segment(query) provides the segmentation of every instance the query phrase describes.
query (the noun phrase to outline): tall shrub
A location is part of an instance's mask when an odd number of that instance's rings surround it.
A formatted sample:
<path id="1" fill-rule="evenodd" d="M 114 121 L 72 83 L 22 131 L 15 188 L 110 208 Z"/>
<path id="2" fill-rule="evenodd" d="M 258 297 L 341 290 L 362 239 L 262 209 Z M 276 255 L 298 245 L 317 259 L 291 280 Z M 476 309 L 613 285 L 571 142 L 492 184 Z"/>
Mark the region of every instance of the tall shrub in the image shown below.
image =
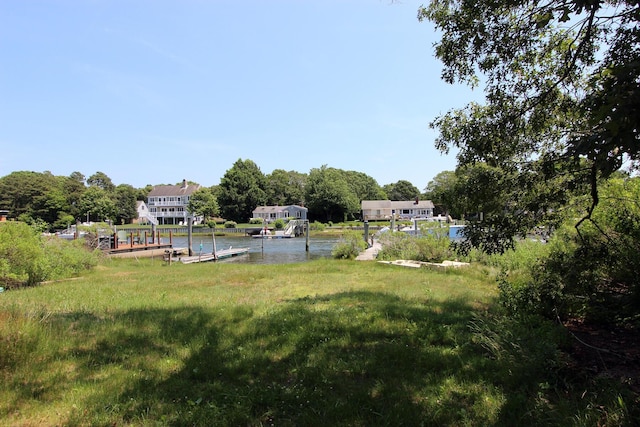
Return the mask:
<path id="1" fill-rule="evenodd" d="M 12 221 L 0 223 L 0 281 L 7 280 L 22 282 L 28 285 L 34 284 L 46 278 L 46 262 L 40 234 L 31 227 L 25 223 Z"/>
<path id="2" fill-rule="evenodd" d="M 417 237 L 409 235 L 403 232 L 393 232 L 384 233 L 380 238 L 383 248 L 379 253 L 378 257 L 384 259 L 407 259 L 428 262 L 441 262 L 454 256 L 450 246 L 450 240 L 448 236 L 449 231 L 448 227 L 435 227 L 429 228 L 425 227 L 420 229 L 421 235 Z"/>
<path id="3" fill-rule="evenodd" d="M 36 230 L 24 222 L 10 222 L 0 223 L 0 286 L 8 288 L 24 285 L 30 286 L 49 279 L 56 279 L 74 276 L 85 270 L 97 265 L 102 254 L 100 250 L 89 250 L 84 239 L 76 241 L 68 241 L 53 237 L 45 238 Z"/>
<path id="4" fill-rule="evenodd" d="M 577 224 L 575 219 L 569 220 L 566 225 L 557 231 L 549 243 L 549 255 L 532 265 L 527 280 L 514 281 L 504 277 L 500 284 L 501 296 L 504 305 L 515 311 L 531 311 L 551 317 L 556 315 L 581 317 L 599 321 L 617 321 L 636 318 L 640 315 L 640 277 L 637 273 L 637 267 L 640 263 L 640 180 L 635 179 L 614 179 L 600 186 L 600 202 L 589 217 Z"/>
<path id="5" fill-rule="evenodd" d="M 339 242 L 334 247 L 332 250 L 332 257 L 338 259 L 354 259 L 360 252 L 366 248 L 366 244 L 361 233 L 354 231 L 347 231 L 342 236 Z"/>

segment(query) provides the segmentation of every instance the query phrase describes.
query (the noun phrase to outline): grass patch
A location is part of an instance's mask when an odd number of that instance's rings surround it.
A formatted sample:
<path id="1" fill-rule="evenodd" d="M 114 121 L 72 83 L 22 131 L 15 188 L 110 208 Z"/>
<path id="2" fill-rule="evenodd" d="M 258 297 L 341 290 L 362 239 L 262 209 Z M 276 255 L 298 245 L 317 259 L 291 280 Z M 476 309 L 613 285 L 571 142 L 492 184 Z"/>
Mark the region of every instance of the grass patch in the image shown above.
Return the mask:
<path id="1" fill-rule="evenodd" d="M 113 260 L 78 279 L 0 294 L 0 423 L 7 425 L 490 425 L 537 424 L 527 415 L 538 402 L 540 375 L 508 357 L 493 357 L 476 338 L 478 319 L 494 301 L 495 285 L 492 276 L 481 268 L 448 272 L 393 268 L 375 263 L 326 260 L 287 265 L 197 264 L 164 266 L 159 260 Z M 510 364 L 524 372 L 509 371 Z"/>

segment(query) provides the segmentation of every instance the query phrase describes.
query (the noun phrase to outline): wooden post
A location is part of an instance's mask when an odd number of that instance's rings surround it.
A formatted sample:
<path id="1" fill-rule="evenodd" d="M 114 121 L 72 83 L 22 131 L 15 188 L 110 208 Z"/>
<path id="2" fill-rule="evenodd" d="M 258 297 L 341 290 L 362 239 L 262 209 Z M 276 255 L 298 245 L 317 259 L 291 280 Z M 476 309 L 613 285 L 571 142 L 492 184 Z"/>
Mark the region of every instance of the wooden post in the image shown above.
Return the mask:
<path id="1" fill-rule="evenodd" d="M 364 223 L 364 240 L 367 245 L 367 248 L 369 245 L 369 225 L 368 220 L 365 220 Z"/>
<path id="2" fill-rule="evenodd" d="M 192 230 L 193 220 L 191 216 L 188 216 L 187 220 L 188 232 L 188 254 L 189 256 L 193 256 L 192 242 Z"/>
<path id="3" fill-rule="evenodd" d="M 305 232 L 306 237 L 305 248 L 306 248 L 306 252 L 309 252 L 309 221 L 305 219 L 304 226 L 306 229 L 306 234 Z"/>

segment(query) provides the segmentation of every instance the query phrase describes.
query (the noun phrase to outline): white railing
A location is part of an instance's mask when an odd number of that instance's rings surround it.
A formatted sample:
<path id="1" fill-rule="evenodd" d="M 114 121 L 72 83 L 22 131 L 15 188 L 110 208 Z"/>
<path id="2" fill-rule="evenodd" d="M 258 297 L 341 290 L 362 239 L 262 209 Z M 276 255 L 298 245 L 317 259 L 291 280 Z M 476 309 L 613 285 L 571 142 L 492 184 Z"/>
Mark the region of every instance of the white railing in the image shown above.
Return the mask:
<path id="1" fill-rule="evenodd" d="M 149 206 L 161 206 L 166 207 L 164 206 L 173 207 L 178 207 L 185 208 L 187 205 L 187 203 L 177 202 L 168 202 L 150 201 L 146 204 Z"/>

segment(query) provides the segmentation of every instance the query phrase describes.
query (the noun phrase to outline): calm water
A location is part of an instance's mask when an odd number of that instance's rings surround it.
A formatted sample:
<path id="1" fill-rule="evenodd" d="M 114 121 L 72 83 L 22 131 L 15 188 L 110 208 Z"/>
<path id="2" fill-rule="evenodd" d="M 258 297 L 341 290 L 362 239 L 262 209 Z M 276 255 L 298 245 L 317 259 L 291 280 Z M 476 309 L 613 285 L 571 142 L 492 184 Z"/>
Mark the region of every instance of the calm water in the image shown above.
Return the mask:
<path id="1" fill-rule="evenodd" d="M 279 239 L 259 239 L 248 237 L 215 237 L 216 249 L 226 249 L 232 246 L 236 248 L 250 248 L 248 255 L 244 255 L 223 260 L 220 262 L 268 264 L 281 264 L 303 262 L 315 259 L 331 257 L 331 251 L 338 241 L 337 237 L 309 237 L 309 252 L 305 251 L 306 237 Z M 211 236 L 194 235 L 192 247 L 194 255 L 198 255 L 202 244 L 202 253 L 212 253 L 213 245 Z M 173 237 L 173 248 L 186 248 L 188 244 L 187 237 Z"/>

